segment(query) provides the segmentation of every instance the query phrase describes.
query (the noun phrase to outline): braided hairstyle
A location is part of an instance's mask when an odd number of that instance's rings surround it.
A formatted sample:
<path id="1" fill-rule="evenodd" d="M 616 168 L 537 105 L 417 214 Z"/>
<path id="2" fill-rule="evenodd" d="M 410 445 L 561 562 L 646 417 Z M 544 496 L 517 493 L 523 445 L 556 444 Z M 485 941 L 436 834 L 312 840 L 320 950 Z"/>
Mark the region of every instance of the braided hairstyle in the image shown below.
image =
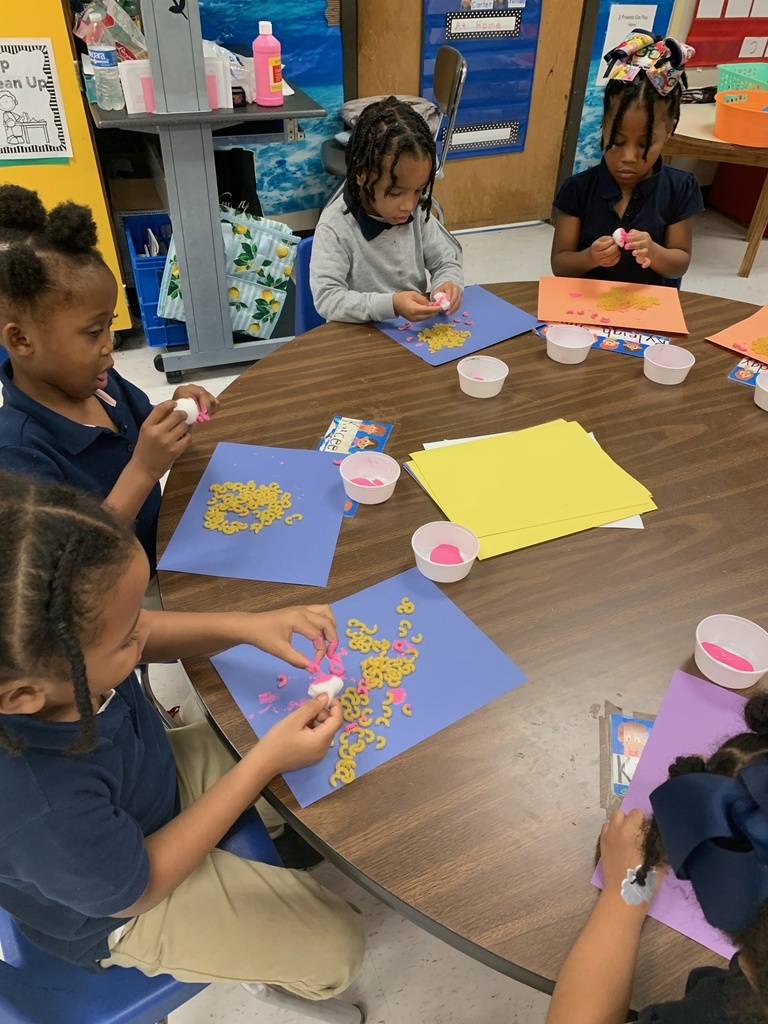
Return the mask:
<path id="1" fill-rule="evenodd" d="M 30 676 L 49 676 L 72 680 L 76 705 L 81 719 L 80 734 L 66 753 L 73 755 L 90 752 L 95 741 L 93 713 L 82 645 L 97 641 L 100 634 L 99 610 L 113 585 L 114 576 L 132 557 L 137 542 L 129 527 L 115 520 L 94 498 L 82 492 L 5 472 L 0 473 L 0 598 L 0 685 Z M 0 726 L 0 746 L 11 756 L 21 753 L 23 742 Z"/>
<path id="2" fill-rule="evenodd" d="M 44 297 L 49 307 L 52 298 L 65 303 L 71 300 L 71 281 L 87 266 L 106 266 L 97 247 L 97 228 L 89 207 L 69 202 L 61 203 L 48 213 L 36 192 L 11 184 L 0 185 L 0 315 L 10 318 L 22 311 L 35 315 Z"/>
<path id="3" fill-rule="evenodd" d="M 696 773 L 710 773 L 734 778 L 755 759 L 768 756 L 768 692 L 761 692 L 752 697 L 745 706 L 744 717 L 749 731 L 729 738 L 707 759 L 701 756 L 678 757 L 669 768 L 669 778 Z M 747 928 L 729 936 L 737 947 L 743 951 L 754 968 L 750 975 L 752 986 L 745 986 L 735 994 L 731 1011 L 740 1024 L 764 1024 L 768 1018 L 768 900 L 760 906 L 754 922 Z M 646 822 L 643 846 L 643 863 L 636 876 L 637 883 L 644 886 L 649 870 L 664 864 L 666 860 L 662 839 L 655 821 L 652 817 Z"/>
<path id="4" fill-rule="evenodd" d="M 354 127 L 346 151 L 346 192 L 350 210 L 355 216 L 361 208 L 363 197 L 373 206 L 375 200 L 374 189 L 382 177 L 385 158 L 392 158 L 389 170 L 392 188 L 397 185 L 396 168 L 402 155 L 429 158 L 431 165 L 430 176 L 420 205 L 429 220 L 436 167 L 436 152 L 435 141 L 425 120 L 408 104 L 392 96 L 371 104 L 364 109 Z M 357 183 L 358 176 L 366 180 L 362 186 Z"/>
<path id="5" fill-rule="evenodd" d="M 611 149 L 615 143 L 616 135 L 620 132 L 624 114 L 628 107 L 635 105 L 641 106 L 645 111 L 647 119 L 647 126 L 643 159 L 645 159 L 652 144 L 657 110 L 676 127 L 680 114 L 680 108 L 683 89 L 688 87 L 685 73 L 666 96 L 661 96 L 644 73 L 639 73 L 633 81 L 611 79 L 607 82 L 604 93 L 604 123 L 610 116 L 615 104 L 617 104 L 605 150 Z"/>

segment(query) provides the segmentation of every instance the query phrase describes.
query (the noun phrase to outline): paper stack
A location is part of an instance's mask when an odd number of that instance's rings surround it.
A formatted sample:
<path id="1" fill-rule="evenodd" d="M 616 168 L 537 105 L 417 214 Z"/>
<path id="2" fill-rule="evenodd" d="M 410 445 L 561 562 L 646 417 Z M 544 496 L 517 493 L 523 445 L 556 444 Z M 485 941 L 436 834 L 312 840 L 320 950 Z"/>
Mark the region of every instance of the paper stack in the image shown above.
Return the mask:
<path id="1" fill-rule="evenodd" d="M 414 452 L 406 466 L 451 521 L 467 526 L 480 538 L 480 559 L 484 559 L 656 509 L 649 490 L 616 464 L 578 423 L 558 420 L 527 429 Z"/>

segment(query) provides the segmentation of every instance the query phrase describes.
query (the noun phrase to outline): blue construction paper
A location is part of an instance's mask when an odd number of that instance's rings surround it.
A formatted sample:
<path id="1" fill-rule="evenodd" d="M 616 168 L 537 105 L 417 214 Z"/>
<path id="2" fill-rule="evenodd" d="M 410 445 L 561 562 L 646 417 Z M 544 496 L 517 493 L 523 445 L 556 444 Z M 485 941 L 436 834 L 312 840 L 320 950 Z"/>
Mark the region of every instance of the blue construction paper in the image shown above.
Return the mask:
<path id="1" fill-rule="evenodd" d="M 246 445 L 224 442 L 218 444 L 158 565 L 159 569 L 222 577 L 323 586 L 327 584 L 343 513 L 345 497 L 338 466 L 333 465 L 333 453 Z M 258 534 L 247 530 L 229 536 L 204 527 L 203 520 L 211 493 L 208 487 L 213 483 L 246 482 L 252 479 L 258 484 L 279 483 L 281 490 L 290 492 L 292 505 L 286 516 L 300 513 L 303 518 L 289 526 L 282 520 L 265 527 Z"/>
<path id="2" fill-rule="evenodd" d="M 407 718 L 395 704 L 390 727 L 373 727 L 376 735 L 386 735 L 386 747 L 377 751 L 371 743 L 357 758 L 357 778 L 525 682 L 525 674 L 432 582 L 414 568 L 333 604 L 342 646 L 345 685 L 356 685 L 361 679 L 360 662 L 370 655 L 349 650 L 345 633 L 349 619 L 356 619 L 371 627 L 378 625 L 376 637 L 397 641 L 401 619 L 410 620 L 409 637 L 422 634 L 415 671 L 402 680 L 413 715 Z M 248 645 L 240 645 L 210 659 L 256 734 L 262 737 L 272 724 L 306 701 L 310 675 Z M 319 764 L 283 775 L 301 807 L 312 804 L 334 790 L 329 781 L 335 767 L 339 741 Z M 371 689 L 368 697 L 377 718 L 386 687 Z M 295 646 L 310 658 L 314 656 L 310 642 L 295 637 Z M 410 615 L 395 611 L 405 597 L 416 606 Z M 285 685 L 278 687 L 279 674 L 288 676 Z M 321 670 L 329 671 L 326 661 Z"/>
<path id="3" fill-rule="evenodd" d="M 538 319 L 476 284 L 465 288 L 460 309 L 450 317 L 441 312 L 429 320 L 413 324 L 410 328 L 400 329 L 407 322 L 402 318 L 374 322 L 375 326 L 388 336 L 431 365 L 438 366 L 461 358 L 533 329 L 540 323 Z M 430 355 L 428 344 L 417 341 L 419 332 L 441 323 L 448 323 L 460 330 L 468 330 L 472 334 L 461 346 L 454 348 L 444 348 Z M 464 310 L 473 324 L 465 326 Z M 407 342 L 406 337 L 413 337 L 415 341 Z M 456 317 L 461 322 L 454 324 Z"/>

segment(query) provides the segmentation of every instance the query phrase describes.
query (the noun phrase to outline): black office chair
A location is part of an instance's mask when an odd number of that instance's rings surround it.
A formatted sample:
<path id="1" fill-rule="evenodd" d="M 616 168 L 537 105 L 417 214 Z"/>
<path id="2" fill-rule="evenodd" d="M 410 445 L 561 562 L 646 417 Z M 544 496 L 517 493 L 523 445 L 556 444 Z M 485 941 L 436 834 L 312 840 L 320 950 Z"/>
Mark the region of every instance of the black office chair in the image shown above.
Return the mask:
<path id="1" fill-rule="evenodd" d="M 438 151 L 438 159 L 436 171 L 436 181 L 444 176 L 444 166 L 452 141 L 452 135 L 467 73 L 467 62 L 459 51 L 453 47 L 445 45 L 439 49 L 436 57 L 433 84 L 435 104 L 441 115 L 435 135 Z M 335 139 L 325 139 L 321 148 L 322 159 L 326 172 L 342 179 L 340 184 L 327 199 L 323 209 L 336 199 L 343 190 L 346 173 L 345 147 Z M 439 220 L 444 221 L 443 211 L 439 203 L 433 197 L 433 208 Z"/>

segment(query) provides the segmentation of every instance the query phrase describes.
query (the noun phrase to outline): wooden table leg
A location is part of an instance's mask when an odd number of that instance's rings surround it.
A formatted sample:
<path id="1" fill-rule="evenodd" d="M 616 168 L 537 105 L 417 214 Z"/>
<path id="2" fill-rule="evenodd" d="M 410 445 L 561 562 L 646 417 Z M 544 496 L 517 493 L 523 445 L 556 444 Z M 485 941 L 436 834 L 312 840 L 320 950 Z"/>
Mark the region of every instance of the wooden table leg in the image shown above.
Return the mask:
<path id="1" fill-rule="evenodd" d="M 768 222 L 768 175 L 767 173 L 747 234 L 747 247 L 739 271 L 739 277 L 748 277 L 750 273 Z"/>

